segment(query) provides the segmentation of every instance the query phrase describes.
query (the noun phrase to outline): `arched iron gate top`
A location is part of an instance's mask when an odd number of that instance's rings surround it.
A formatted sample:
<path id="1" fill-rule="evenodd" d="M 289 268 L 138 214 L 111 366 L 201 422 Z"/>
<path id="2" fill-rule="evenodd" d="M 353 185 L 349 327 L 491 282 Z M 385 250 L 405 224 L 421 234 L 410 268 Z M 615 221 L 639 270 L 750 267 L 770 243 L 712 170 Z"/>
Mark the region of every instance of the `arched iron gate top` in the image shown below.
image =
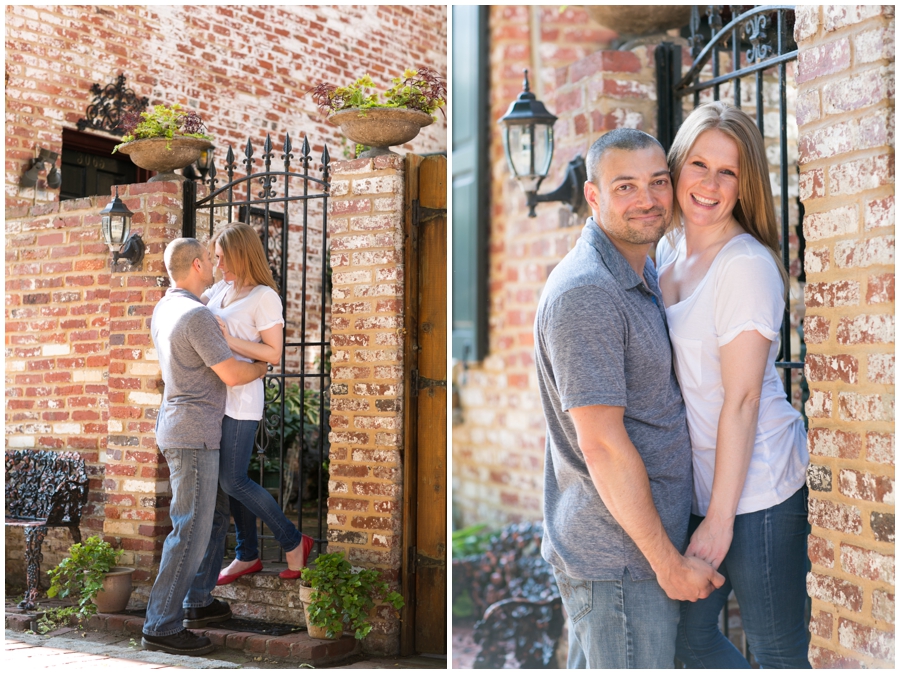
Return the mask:
<path id="1" fill-rule="evenodd" d="M 274 155 L 271 137 L 267 134 L 263 147 L 263 171 L 253 173 L 253 167 L 257 160 L 253 155 L 254 151 L 251 140 L 247 140 L 241 162 L 245 168 L 245 176 L 235 179 L 237 164 L 233 149 L 229 144 L 225 160 L 226 184 L 217 188 L 217 170 L 213 161 L 207 179 L 202 181 L 210 187 L 210 194 L 198 200 L 196 196 L 196 184 L 191 181 L 185 181 L 185 203 L 194 204 L 191 209 L 185 209 L 183 231 L 185 236 L 196 236 L 196 213 L 197 209 L 210 209 L 209 236 L 213 235 L 215 209 L 227 209 L 227 221 L 233 221 L 233 207 L 238 206 L 264 206 L 268 211 L 268 206 L 275 203 L 286 204 L 299 201 L 322 200 L 326 202 L 330 192 L 330 157 L 327 146 L 323 147 L 320 163 L 321 169 L 318 178 L 311 173 L 311 150 L 308 137 L 304 137 L 299 160 L 299 171 L 292 170 L 291 162 L 294 158 L 292 142 L 289 134 L 285 134 L 281 156 L 283 167 L 280 171 L 272 168 Z M 291 178 L 297 178 L 303 182 L 303 193 L 292 195 L 289 191 Z M 251 186 L 254 180 L 258 181 L 263 190 L 253 199 Z M 279 197 L 275 190 L 275 184 L 280 177 L 284 183 L 284 193 Z M 245 186 L 245 197 L 234 200 L 235 187 Z M 310 193 L 310 185 L 317 187 L 318 191 Z M 224 194 L 226 198 L 217 200 Z M 283 211 L 287 218 L 287 208 Z"/>

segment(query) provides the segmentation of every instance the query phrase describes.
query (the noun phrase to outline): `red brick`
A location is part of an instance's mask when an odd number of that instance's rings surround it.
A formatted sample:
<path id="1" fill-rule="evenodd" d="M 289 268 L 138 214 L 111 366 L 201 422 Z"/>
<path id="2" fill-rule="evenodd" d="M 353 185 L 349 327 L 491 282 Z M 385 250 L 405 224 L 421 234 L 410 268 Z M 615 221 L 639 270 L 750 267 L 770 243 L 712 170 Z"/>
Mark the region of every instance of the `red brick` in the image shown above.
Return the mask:
<path id="1" fill-rule="evenodd" d="M 814 498 L 809 499 L 809 522 L 814 526 L 835 531 L 853 534 L 862 534 L 862 519 L 860 511 L 857 507 Z"/>
<path id="2" fill-rule="evenodd" d="M 802 84 L 816 78 L 840 72 L 850 67 L 851 52 L 849 39 L 845 37 L 828 43 L 809 47 L 798 52 L 798 64 L 796 80 L 798 85 Z"/>
<path id="3" fill-rule="evenodd" d="M 894 480 L 888 476 L 882 476 L 850 469 L 841 469 L 839 477 L 840 492 L 850 498 L 873 502 L 884 503 L 884 502 L 893 503 L 894 495 Z"/>
<path id="4" fill-rule="evenodd" d="M 852 583 L 830 576 L 823 575 L 815 572 L 809 572 L 807 576 L 807 592 L 812 599 L 818 600 L 856 612 L 861 612 L 863 600 L 863 592 L 861 587 Z"/>
<path id="5" fill-rule="evenodd" d="M 863 662 L 857 659 L 841 654 L 829 649 L 814 644 L 809 646 L 809 658 L 812 668 L 817 669 L 859 669 L 863 668 Z"/>
<path id="6" fill-rule="evenodd" d="M 839 643 L 846 648 L 871 657 L 893 662 L 895 656 L 894 643 L 894 630 L 888 631 L 880 630 L 876 628 L 865 626 L 841 616 L 838 621 L 838 629 Z"/>
<path id="7" fill-rule="evenodd" d="M 824 428 L 810 428 L 808 436 L 809 451 L 813 455 L 842 458 L 846 459 L 859 457 L 861 450 L 861 439 L 859 434 L 841 430 Z"/>

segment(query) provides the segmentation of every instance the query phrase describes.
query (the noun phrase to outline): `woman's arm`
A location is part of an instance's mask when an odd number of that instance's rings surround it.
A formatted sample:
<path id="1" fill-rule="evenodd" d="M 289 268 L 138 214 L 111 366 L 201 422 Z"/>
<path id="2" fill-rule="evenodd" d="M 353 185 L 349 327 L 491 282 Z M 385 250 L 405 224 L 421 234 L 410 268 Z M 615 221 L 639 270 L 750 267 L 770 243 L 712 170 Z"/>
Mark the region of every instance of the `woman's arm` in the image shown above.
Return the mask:
<path id="1" fill-rule="evenodd" d="M 220 317 L 216 317 L 228 345 L 234 353 L 255 360 L 264 361 L 276 366 L 280 363 L 283 341 L 283 326 L 278 324 L 259 332 L 262 342 L 254 342 L 231 336 L 227 331 L 227 327 Z"/>
<path id="2" fill-rule="evenodd" d="M 710 505 L 705 518 L 693 535 L 686 554 L 696 556 L 710 563 L 714 568 L 718 568 L 728 551 L 732 540 L 734 517 L 743 489 L 751 458 L 756 436 L 761 390 L 771 341 L 752 329 L 743 332 L 719 349 L 724 398 L 717 430 L 715 468 Z"/>

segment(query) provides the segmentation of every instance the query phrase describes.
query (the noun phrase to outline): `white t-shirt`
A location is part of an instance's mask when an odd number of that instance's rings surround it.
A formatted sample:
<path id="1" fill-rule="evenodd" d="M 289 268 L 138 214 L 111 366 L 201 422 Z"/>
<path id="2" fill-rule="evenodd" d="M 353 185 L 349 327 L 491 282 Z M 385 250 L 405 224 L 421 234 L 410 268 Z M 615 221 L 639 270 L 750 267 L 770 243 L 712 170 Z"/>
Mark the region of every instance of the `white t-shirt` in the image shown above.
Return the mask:
<path id="1" fill-rule="evenodd" d="M 744 331 L 755 330 L 772 342 L 763 379 L 756 436 L 751 460 L 736 514 L 755 512 L 777 505 L 791 496 L 804 484 L 809 458 L 802 416 L 787 401 L 782 380 L 774 365 L 779 349 L 779 334 L 784 312 L 783 285 L 778 269 L 768 250 L 749 234 L 741 234 L 732 239 L 720 250 L 707 273 L 690 296 L 665 309 L 675 358 L 675 368 L 684 399 L 693 452 L 694 480 L 693 513 L 702 516 L 707 513 L 713 485 L 717 428 L 724 397 L 719 350 Z M 660 276 L 665 275 L 665 268 L 686 255 L 684 235 L 680 233 L 672 249 L 665 236 L 658 244 L 656 258 Z"/>
<path id="2" fill-rule="evenodd" d="M 268 286 L 260 285 L 253 288 L 246 296 L 223 307 L 222 302 L 232 283 L 220 280 L 205 293 L 208 298 L 207 307 L 225 322 L 230 335 L 253 342 L 261 342 L 260 332 L 276 325 L 283 325 L 282 304 L 279 295 Z M 258 420 L 262 418 L 264 402 L 264 387 L 261 378 L 240 386 L 228 387 L 225 414 L 233 419 L 248 420 Z M 252 359 L 235 354 L 236 359 L 252 362 Z"/>

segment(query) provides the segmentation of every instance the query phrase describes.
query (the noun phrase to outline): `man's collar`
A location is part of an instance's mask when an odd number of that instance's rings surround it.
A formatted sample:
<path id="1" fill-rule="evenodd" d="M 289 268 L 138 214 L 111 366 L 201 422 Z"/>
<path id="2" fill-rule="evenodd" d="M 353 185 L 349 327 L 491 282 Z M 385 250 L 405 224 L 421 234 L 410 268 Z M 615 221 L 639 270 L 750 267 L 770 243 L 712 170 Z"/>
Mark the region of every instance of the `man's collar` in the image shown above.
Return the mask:
<path id="1" fill-rule="evenodd" d="M 194 294 L 191 290 L 173 285 L 167 289 L 167 293 L 176 294 L 183 294 L 198 301 L 199 302 L 200 300 L 198 296 Z"/>
<path id="2" fill-rule="evenodd" d="M 597 250 L 609 270 L 624 289 L 628 289 L 644 284 L 644 279 L 640 278 L 611 241 L 606 233 L 591 216 L 587 220 L 581 236 L 587 243 Z M 656 272 L 649 258 L 645 262 L 644 271 L 646 275 L 649 267 L 651 275 Z"/>

